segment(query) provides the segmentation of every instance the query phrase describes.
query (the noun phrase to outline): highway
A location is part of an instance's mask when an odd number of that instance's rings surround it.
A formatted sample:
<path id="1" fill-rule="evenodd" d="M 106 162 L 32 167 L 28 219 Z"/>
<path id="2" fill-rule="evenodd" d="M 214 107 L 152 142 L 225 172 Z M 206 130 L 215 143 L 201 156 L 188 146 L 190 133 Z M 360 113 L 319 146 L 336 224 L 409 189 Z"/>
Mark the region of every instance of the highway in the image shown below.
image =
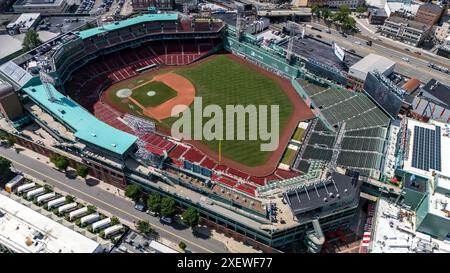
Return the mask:
<path id="1" fill-rule="evenodd" d="M 198 229 L 193 231 L 177 223 L 170 225 L 164 225 L 156 218 L 134 209 L 134 205 L 131 201 L 108 192 L 98 187 L 87 185 L 83 179 L 68 179 L 64 173 L 60 172 L 45 164 L 20 153 L 16 153 L 13 149 L 6 149 L 0 146 L 0 155 L 8 159 L 12 162 L 15 169 L 45 182 L 61 190 L 114 215 L 121 219 L 131 222 L 147 219 L 160 236 L 176 243 L 184 241 L 193 252 L 202 253 L 223 253 L 228 251 L 223 243 L 211 237 Z"/>
<path id="2" fill-rule="evenodd" d="M 411 48 L 410 52 L 396 48 L 388 47 L 384 46 L 380 41 L 374 41 L 371 47 L 366 45 L 366 40 L 350 35 L 343 37 L 337 30 L 330 29 L 331 34 L 324 32 L 328 28 L 326 26 L 312 22 L 307 22 L 305 29 L 305 33 L 310 34 L 318 39 L 325 41 L 330 43 L 334 41 L 339 45 L 347 50 L 354 49 L 355 53 L 363 57 L 371 53 L 375 53 L 391 59 L 397 63 L 395 70 L 398 73 L 405 76 L 419 79 L 423 82 L 426 82 L 433 78 L 434 78 L 444 83 L 450 84 L 450 75 L 441 72 L 428 67 L 429 61 L 422 56 L 414 53 L 415 52 Z M 444 66 L 444 65 L 439 58 L 434 58 L 436 59 L 435 63 Z M 323 31 L 316 31 L 307 25 L 322 29 Z M 317 34 L 321 36 L 321 38 L 317 38 Z M 448 62 L 445 66 L 449 67 Z M 408 58 L 407 62 L 404 58 Z"/>

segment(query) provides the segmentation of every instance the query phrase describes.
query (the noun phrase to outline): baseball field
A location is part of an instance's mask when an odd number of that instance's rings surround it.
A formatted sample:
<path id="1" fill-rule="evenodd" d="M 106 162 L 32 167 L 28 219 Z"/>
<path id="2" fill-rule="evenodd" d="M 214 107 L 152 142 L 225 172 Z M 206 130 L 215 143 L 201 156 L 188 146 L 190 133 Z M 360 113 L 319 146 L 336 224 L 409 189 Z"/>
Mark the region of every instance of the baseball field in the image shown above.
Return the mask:
<path id="1" fill-rule="evenodd" d="M 183 104 L 192 108 L 193 97 L 202 97 L 204 107 L 211 104 L 219 105 L 225 112 L 225 105 L 256 105 L 279 106 L 279 131 L 281 135 L 294 114 L 293 94 L 287 95 L 284 89 L 290 85 L 285 79 L 284 86 L 274 75 L 242 60 L 230 54 L 212 56 L 190 65 L 177 67 L 168 67 L 140 75 L 112 86 L 103 94 L 103 99 L 122 112 L 128 112 L 157 121 L 158 128 L 167 133 L 177 118 L 168 116 L 166 111 L 172 108 L 175 102 Z M 265 164 L 273 152 L 261 151 L 260 144 L 268 141 L 254 140 L 220 140 L 206 141 L 197 141 L 201 150 L 209 149 L 215 153 L 216 160 L 220 145 L 222 159 L 237 162 L 249 167 L 255 167 Z M 281 154 L 287 142 L 280 137 Z M 203 118 L 204 124 L 212 118 Z M 249 125 L 247 120 L 245 131 L 248 131 Z M 295 129 L 295 122 L 289 134 Z M 176 100 L 182 95 L 183 100 Z M 269 129 L 271 123 L 267 122 Z"/>

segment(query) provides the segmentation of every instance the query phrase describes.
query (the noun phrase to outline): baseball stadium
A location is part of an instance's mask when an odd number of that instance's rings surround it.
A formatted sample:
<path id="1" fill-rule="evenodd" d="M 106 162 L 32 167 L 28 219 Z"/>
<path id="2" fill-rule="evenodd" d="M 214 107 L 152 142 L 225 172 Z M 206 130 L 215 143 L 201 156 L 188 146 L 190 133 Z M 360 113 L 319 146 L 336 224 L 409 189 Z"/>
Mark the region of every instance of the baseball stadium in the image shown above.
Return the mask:
<path id="1" fill-rule="evenodd" d="M 309 251 L 318 252 L 324 244 L 324 233 L 348 228 L 357 207 L 362 181 L 381 178 L 390 120 L 385 111 L 365 94 L 350 91 L 341 82 L 332 80 L 335 73 L 316 61 L 292 54 L 284 45 L 262 46 L 255 37 L 217 19 L 185 16 L 173 13 L 149 13 L 89 29 L 66 33 L 0 66 L 0 77 L 11 84 L 23 107 L 23 113 L 11 119 L 9 133 L 17 137 L 18 143 L 44 154 L 61 154 L 71 159 L 74 164 L 85 163 L 93 175 L 121 188 L 132 183 L 141 185 L 145 190 L 172 197 L 180 208 L 196 207 L 206 224 L 237 239 L 270 252 L 293 242 L 304 241 Z M 170 130 L 178 115 L 192 108 L 196 97 L 201 97 L 204 105 L 214 104 L 224 108 L 228 105 L 279 105 L 279 145 L 275 151 L 260 151 L 261 140 L 189 140 L 172 136 Z M 312 65 L 322 68 L 320 76 L 307 69 Z M 38 125 L 42 130 L 29 130 L 30 124 Z M 185 107 L 172 112 L 177 104 Z"/>

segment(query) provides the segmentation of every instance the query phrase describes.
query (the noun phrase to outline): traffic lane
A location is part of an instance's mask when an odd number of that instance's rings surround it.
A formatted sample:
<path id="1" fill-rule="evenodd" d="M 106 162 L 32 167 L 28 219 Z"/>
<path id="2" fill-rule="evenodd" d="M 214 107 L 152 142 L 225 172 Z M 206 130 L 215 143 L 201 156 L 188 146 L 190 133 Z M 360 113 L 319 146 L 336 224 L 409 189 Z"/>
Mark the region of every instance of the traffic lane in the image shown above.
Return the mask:
<path id="1" fill-rule="evenodd" d="M 383 47 L 370 47 L 366 46 L 357 44 L 351 41 L 351 39 L 346 39 L 343 37 L 336 37 L 331 35 L 327 33 L 318 34 L 323 38 L 319 38 L 330 43 L 334 41 L 340 44 L 347 49 L 354 49 L 356 53 L 363 56 L 367 55 L 371 53 L 377 53 L 384 56 L 391 58 L 403 67 L 397 70 L 396 71 L 403 75 L 414 78 L 417 78 L 422 81 L 426 82 L 433 78 L 435 78 L 443 82 L 450 82 L 450 77 L 443 73 L 435 70 L 428 67 L 426 62 L 421 61 L 420 59 L 411 59 L 398 51 Z M 310 30 L 305 30 L 305 34 L 306 33 L 316 36 L 315 33 L 318 31 Z M 410 63 L 412 60 L 414 65 L 409 65 L 408 62 L 403 60 L 403 58 L 407 57 Z"/>
<path id="2" fill-rule="evenodd" d="M 377 36 L 372 43 L 372 47 L 380 49 L 381 48 L 387 50 L 388 53 L 393 51 L 403 55 L 403 57 L 414 58 L 423 61 L 426 66 L 429 62 L 433 62 L 441 66 L 446 67 L 450 69 L 448 62 L 440 56 L 427 56 L 426 54 L 422 54 L 425 50 L 405 44 L 399 44 L 398 42 L 376 34 L 372 34 L 368 36 Z M 365 44 L 367 40 L 353 35 L 347 35 L 347 39 L 353 42 L 360 42 L 361 44 Z M 334 35 L 346 39 L 338 31 L 334 31 L 330 29 L 331 33 Z M 316 23 L 311 23 L 317 27 L 325 28 L 327 27 Z M 413 52 L 422 52 L 420 55 Z M 404 50 L 407 47 L 409 51 Z M 320 31 L 312 30 L 318 32 Z"/>
<path id="3" fill-rule="evenodd" d="M 223 243 L 207 236 L 195 236 L 191 230 L 187 229 L 175 229 L 174 227 L 160 223 L 158 219 L 150 216 L 142 212 L 135 210 L 132 202 L 123 198 L 117 196 L 99 188 L 90 186 L 78 179 L 69 179 L 62 173 L 52 168 L 45 164 L 9 149 L 1 147 L 0 154 L 13 162 L 15 168 L 64 191 L 98 207 L 118 217 L 131 222 L 138 220 L 148 220 L 157 229 L 161 236 L 170 240 L 177 242 L 181 240 L 185 241 L 190 246 L 193 251 L 202 252 L 228 252 Z"/>

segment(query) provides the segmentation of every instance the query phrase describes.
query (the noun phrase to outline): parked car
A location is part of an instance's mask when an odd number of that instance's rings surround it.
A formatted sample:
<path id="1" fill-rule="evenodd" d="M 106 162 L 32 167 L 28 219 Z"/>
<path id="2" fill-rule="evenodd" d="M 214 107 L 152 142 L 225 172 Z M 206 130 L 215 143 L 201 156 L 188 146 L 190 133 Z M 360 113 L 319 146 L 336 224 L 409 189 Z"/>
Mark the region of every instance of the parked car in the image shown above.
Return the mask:
<path id="1" fill-rule="evenodd" d="M 150 211 L 152 210 L 147 210 L 146 213 L 154 217 L 157 217 L 158 215 L 158 213 L 156 212 Z"/>
<path id="2" fill-rule="evenodd" d="M 145 211 L 145 205 L 142 203 L 136 203 L 134 207 L 135 209 L 142 212 Z"/>
<path id="3" fill-rule="evenodd" d="M 162 218 L 161 216 L 161 221 L 165 222 L 166 223 L 170 224 L 174 221 L 173 220 L 171 217 L 167 217 L 163 216 Z"/>
<path id="4" fill-rule="evenodd" d="M 316 35 L 317 38 L 322 38 L 322 36 L 320 35 Z"/>
<path id="5" fill-rule="evenodd" d="M 354 49 L 350 49 L 349 52 L 354 53 L 355 53 L 355 50 Z"/>

